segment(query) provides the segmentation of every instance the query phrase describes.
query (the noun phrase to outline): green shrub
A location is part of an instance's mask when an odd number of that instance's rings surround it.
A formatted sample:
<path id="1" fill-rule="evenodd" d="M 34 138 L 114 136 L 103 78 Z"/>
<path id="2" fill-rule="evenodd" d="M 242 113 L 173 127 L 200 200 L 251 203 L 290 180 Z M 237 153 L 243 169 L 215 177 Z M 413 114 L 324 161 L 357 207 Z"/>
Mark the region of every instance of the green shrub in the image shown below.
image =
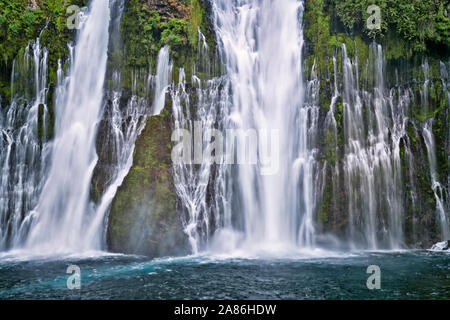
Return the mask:
<path id="1" fill-rule="evenodd" d="M 176 48 L 182 46 L 188 45 L 188 40 L 186 36 L 187 34 L 187 29 L 188 23 L 187 21 L 175 18 L 173 18 L 166 22 L 161 24 L 162 29 L 161 38 L 161 45 L 168 45 L 172 48 Z"/>
<path id="2" fill-rule="evenodd" d="M 333 0 L 335 5 L 337 14 L 343 23 L 347 28 L 352 30 L 356 28 L 364 31 L 365 35 L 382 37 L 389 31 L 395 30 L 403 39 L 407 41 L 414 52 L 423 52 L 427 51 L 427 42 L 434 42 L 448 47 L 450 44 L 450 19 L 445 14 L 445 1 L 437 0 Z M 381 30 L 369 30 L 364 26 L 370 15 L 366 11 L 370 4 L 378 5 L 381 10 Z"/>

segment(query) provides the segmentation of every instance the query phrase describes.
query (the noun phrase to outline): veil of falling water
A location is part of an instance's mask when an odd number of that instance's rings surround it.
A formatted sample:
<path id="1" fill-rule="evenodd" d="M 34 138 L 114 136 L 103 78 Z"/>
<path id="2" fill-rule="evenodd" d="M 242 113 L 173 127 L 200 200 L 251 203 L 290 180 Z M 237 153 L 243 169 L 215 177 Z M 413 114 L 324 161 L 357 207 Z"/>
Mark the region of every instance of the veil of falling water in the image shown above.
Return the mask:
<path id="1" fill-rule="evenodd" d="M 387 90 L 384 83 L 384 70 L 382 49 L 380 45 L 373 45 L 371 49 L 372 56 L 369 66 L 373 72 L 373 82 L 369 84 L 370 92 L 359 88 L 358 60 L 352 62 L 348 57 L 345 45 L 343 45 L 342 53 L 344 86 L 342 96 L 343 104 L 345 139 L 346 143 L 344 163 L 345 185 L 348 196 L 348 206 L 350 222 L 350 239 L 352 244 L 357 247 L 361 246 L 372 249 L 383 247 L 398 248 L 402 246 L 403 232 L 402 228 L 403 206 L 403 193 L 401 181 L 400 146 L 401 139 L 406 137 L 406 127 L 407 121 L 406 112 L 408 96 L 400 93 L 398 101 L 394 101 L 395 92 Z M 366 118 L 365 109 L 371 110 Z"/>
<path id="2" fill-rule="evenodd" d="M 95 209 L 95 215 L 96 219 L 90 229 L 91 237 L 97 240 L 97 248 L 106 242 L 104 238 L 97 235 L 101 233 L 99 226 L 104 220 L 107 226 L 109 209 L 119 187 L 124 180 L 133 164 L 133 155 L 136 139 L 145 127 L 147 116 L 160 114 L 164 106 L 166 94 L 169 86 L 169 82 L 172 66 L 169 55 L 169 47 L 165 46 L 159 51 L 157 62 L 157 72 L 153 76 L 151 72 L 133 71 L 133 77 L 131 95 L 124 108 L 121 104 L 122 92 L 120 84 L 121 70 L 114 70 L 112 76 L 114 84 L 112 90 L 108 93 L 111 104 L 104 109 L 103 121 L 106 128 L 101 140 L 100 153 L 113 155 L 112 159 L 104 160 L 108 165 L 109 182 L 99 204 Z M 149 90 L 152 86 L 155 90 L 155 96 L 153 102 L 149 101 Z M 119 17 L 115 18 L 119 20 L 123 2 L 119 0 L 116 4 L 120 7 L 118 11 Z M 139 89 L 138 84 L 144 84 Z M 141 96 L 137 93 L 140 89 Z"/>
<path id="3" fill-rule="evenodd" d="M 422 132 L 427 151 L 427 154 L 431 179 L 431 187 L 435 198 L 437 219 L 440 223 L 441 229 L 442 239 L 450 239 L 450 192 L 448 182 L 450 175 L 447 175 L 447 185 L 445 188 L 445 182 L 441 182 L 438 176 L 437 168 L 436 145 L 435 139 L 433 131 L 434 118 L 429 118 L 423 125 Z M 428 62 L 426 59 L 422 66 L 425 79 L 422 91 L 422 102 L 425 108 L 429 108 L 428 93 L 430 89 L 429 86 L 429 69 Z M 446 96 L 450 107 L 450 93 L 449 86 L 450 70 L 447 70 L 447 66 L 441 62 L 440 65 L 440 69 L 442 85 L 444 92 L 444 99 Z M 448 140 L 449 133 L 446 133 Z"/>
<path id="4" fill-rule="evenodd" d="M 407 217 L 412 212 L 412 238 L 417 240 L 415 215 L 420 209 L 414 169 L 416 165 L 411 146 L 416 140 L 408 134 L 407 128 L 413 128 L 414 134 L 423 136 L 426 145 L 432 188 L 435 197 L 437 217 L 442 230 L 440 236 L 448 239 L 448 189 L 438 180 L 436 165 L 436 147 L 432 130 L 433 119 L 426 120 L 420 133 L 411 117 L 411 107 L 416 100 L 411 83 L 403 83 L 397 78 L 395 83 L 388 83 L 388 74 L 381 45 L 370 45 L 368 61 L 358 61 L 358 52 L 350 59 L 346 46 L 342 44 L 341 57 L 333 57 L 334 79 L 329 110 L 323 118 L 319 106 L 320 81 L 312 67 L 310 81 L 304 82 L 302 78 L 302 1 L 288 0 L 273 1 L 259 0 L 241 0 L 237 1 L 211 0 L 219 51 L 224 67 L 223 83 L 204 86 L 199 92 L 200 102 L 192 115 L 190 108 L 190 94 L 186 88 L 183 70 L 178 85 L 172 88 L 175 128 L 188 128 L 192 136 L 196 131 L 194 120 L 200 121 L 202 130 L 215 126 L 225 134 L 226 129 L 254 129 L 261 140 L 265 138 L 262 131 L 277 132 L 279 170 L 273 175 L 261 175 L 263 163 L 213 166 L 203 160 L 200 166 L 175 165 L 175 186 L 185 210 L 185 230 L 195 254 L 201 251 L 214 233 L 209 249 L 221 251 L 242 250 L 246 252 L 264 251 L 291 252 L 297 248 L 316 247 L 324 244 L 356 249 L 397 249 L 405 247 L 405 228 Z M 326 195 L 332 205 L 329 219 L 344 221 L 341 243 L 325 230 L 317 215 Z M 335 159 L 327 162 L 318 147 L 322 141 L 321 132 L 325 133 L 325 139 Z M 446 65 L 441 62 L 441 77 L 444 95 L 448 96 L 448 78 Z M 421 91 L 421 103 L 426 106 L 430 90 L 426 75 Z M 201 89 L 203 84 L 194 76 L 192 80 Z M 360 78 L 359 70 L 364 70 L 364 79 Z M 338 138 L 338 126 L 344 130 Z M 213 94 L 204 95 L 211 87 Z M 331 191 L 325 191 L 329 182 Z M 424 74 L 428 72 L 424 62 Z"/>
<path id="5" fill-rule="evenodd" d="M 258 139 L 266 138 L 260 133 L 266 130 L 270 133 L 277 132 L 279 155 L 272 151 L 271 160 L 279 162 L 279 170 L 270 175 L 261 175 L 261 162 L 256 165 L 239 164 L 231 178 L 235 186 L 233 201 L 240 204 L 239 210 L 243 216 L 240 228 L 243 234 L 243 245 L 254 248 L 289 247 L 302 247 L 315 246 L 313 185 L 314 157 L 308 146 L 308 130 L 312 109 L 303 104 L 304 88 L 302 78 L 302 47 L 303 43 L 302 24 L 303 2 L 295 0 L 245 0 L 237 1 L 213 0 L 213 6 L 217 37 L 220 43 L 220 50 L 226 69 L 231 92 L 231 109 L 229 117 L 232 127 L 240 129 L 255 129 L 258 133 Z"/>
<path id="6" fill-rule="evenodd" d="M 173 135 L 172 138 L 181 138 L 183 144 L 187 141 L 191 143 L 182 153 L 184 160 L 173 164 L 175 190 L 181 201 L 181 208 L 183 224 L 193 253 L 196 254 L 208 248 L 210 244 L 209 240 L 213 233 L 231 224 L 231 216 L 226 189 L 228 169 L 219 158 L 214 159 L 210 149 L 203 150 L 204 146 L 210 143 L 212 137 L 223 142 L 220 138 L 226 126 L 229 107 L 228 83 L 223 76 L 214 77 L 211 68 L 209 49 L 205 37 L 199 28 L 198 52 L 200 59 L 199 64 L 195 66 L 188 87 L 185 70 L 180 68 L 178 83 L 173 82 L 170 88 L 175 132 L 182 130 L 189 136 L 182 136 Z M 211 80 L 202 80 L 195 74 L 199 71 L 213 76 Z M 195 96 L 195 101 L 190 100 Z"/>
<path id="7" fill-rule="evenodd" d="M 190 160 L 174 165 L 174 181 L 177 194 L 182 201 L 184 215 L 183 220 L 187 236 L 193 252 L 196 254 L 208 244 L 209 237 L 215 229 L 221 226 L 221 221 L 229 210 L 223 205 L 224 197 L 224 175 L 226 168 L 220 164 L 214 167 L 213 162 L 205 159 L 197 159 L 194 164 Z M 221 100 L 223 96 L 222 92 L 223 78 L 215 78 L 204 82 L 193 74 L 192 79 L 198 99 L 194 114 L 190 114 L 190 96 L 186 91 L 185 71 L 181 68 L 179 81 L 177 85 L 173 84 L 171 91 L 173 108 L 174 129 L 183 129 L 192 134 L 190 137 L 183 137 L 183 139 L 198 139 L 203 142 L 208 141 L 208 137 L 203 136 L 203 132 L 214 129 L 216 124 L 220 124 L 226 109 L 226 102 Z M 195 143 L 187 153 L 193 156 L 196 148 Z M 213 201 L 207 199 L 210 192 L 214 194 Z M 208 187 L 213 180 L 212 186 Z M 217 108 L 219 106 L 224 108 Z"/>
<path id="8" fill-rule="evenodd" d="M 86 231 L 93 226 L 90 222 L 95 220 L 95 213 L 89 205 L 89 187 L 92 174 L 97 161 L 95 146 L 96 126 L 99 120 L 103 96 L 103 87 L 106 68 L 110 14 L 109 1 L 93 0 L 90 4 L 88 16 L 82 24 L 74 51 L 74 60 L 67 80 L 60 79 L 60 85 L 65 86 L 58 89 L 58 102 L 56 106 L 55 139 L 52 148 L 51 167 L 36 208 L 26 222 L 30 230 L 25 243 L 25 247 L 43 252 L 73 251 L 91 249 L 99 249 L 91 246 L 93 239 L 87 236 Z M 99 236 L 97 231 L 94 237 Z"/>
<path id="9" fill-rule="evenodd" d="M 84 16 L 75 47 L 69 44 L 69 52 L 67 76 L 62 68 L 62 61 L 58 62 L 58 85 L 55 92 L 55 141 L 47 141 L 45 137 L 48 124 L 48 112 L 46 102 L 47 50 L 41 47 L 38 39 L 27 47 L 22 59 L 16 60 L 12 75 L 13 94 L 15 98 L 5 114 L 0 114 L 2 134 L 1 146 L 9 151 L 2 155 L 2 176 L 0 194 L 3 200 L 0 209 L 1 249 L 24 248 L 38 254 L 65 252 L 76 252 L 104 249 L 104 227 L 111 202 L 131 166 L 135 140 L 144 127 L 147 115 L 160 113 L 163 107 L 172 67 L 169 56 L 169 47 L 163 47 L 159 53 L 156 74 L 139 70 L 133 71 L 132 92 L 125 107 L 121 106 L 122 90 L 120 86 L 121 71 L 113 68 L 110 73 L 112 87 L 104 93 L 103 84 L 105 79 L 107 54 L 120 49 L 120 38 L 119 27 L 124 4 L 123 0 L 91 1 L 88 11 Z M 99 173 L 107 176 L 106 187 L 97 206 L 90 202 L 91 179 L 98 160 L 95 143 L 99 123 L 102 128 L 100 151 L 111 154 L 102 160 L 107 172 Z M 148 100 L 150 87 L 156 88 L 153 104 Z M 32 86 L 28 85 L 28 77 L 32 73 Z M 24 123 L 19 123 L 20 119 L 27 119 Z M 13 181 L 21 187 L 13 187 Z M 27 104 L 32 104 L 33 108 L 27 108 Z"/>
<path id="10" fill-rule="evenodd" d="M 23 219 L 36 205 L 43 183 L 47 168 L 50 145 L 45 137 L 48 123 L 47 94 L 47 65 L 48 53 L 46 49 L 41 47 L 39 37 L 24 50 L 14 62 L 11 83 L 11 90 L 12 102 L 8 108 L 0 110 L 0 243 L 0 249 L 7 249 L 22 240 L 21 236 L 28 230 L 23 230 L 21 226 Z"/>

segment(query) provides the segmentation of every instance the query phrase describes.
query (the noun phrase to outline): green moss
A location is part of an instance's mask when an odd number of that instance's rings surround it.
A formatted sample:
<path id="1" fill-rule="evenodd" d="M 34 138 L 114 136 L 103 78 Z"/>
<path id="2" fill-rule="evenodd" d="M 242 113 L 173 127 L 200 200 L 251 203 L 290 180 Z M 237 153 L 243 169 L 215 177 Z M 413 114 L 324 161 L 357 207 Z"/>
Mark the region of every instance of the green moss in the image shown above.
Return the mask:
<path id="1" fill-rule="evenodd" d="M 430 112 L 424 111 L 426 110 L 420 111 L 418 111 L 414 113 L 414 117 L 417 121 L 422 122 L 424 122 L 429 119 L 434 118 L 436 114 L 441 110 L 439 109 L 437 109 Z"/>
<path id="2" fill-rule="evenodd" d="M 439 5 L 437 14 L 435 18 L 435 25 L 436 31 L 433 35 L 436 41 L 449 44 L 450 42 L 450 8 L 448 4 L 447 3 L 447 7 L 445 7 L 445 2 L 443 2 Z"/>
<path id="3" fill-rule="evenodd" d="M 435 138 L 436 152 L 437 171 L 439 175 L 439 181 L 445 181 L 448 177 L 450 167 L 448 167 L 449 160 L 446 153 L 448 152 L 446 145 L 446 134 L 448 134 L 450 124 L 449 123 L 448 115 L 446 113 L 444 108 L 435 110 L 433 126 L 433 134 Z M 441 100 L 445 102 L 445 99 Z"/>
<path id="4" fill-rule="evenodd" d="M 165 45 L 169 45 L 171 49 L 172 54 L 176 59 L 180 54 L 179 49 L 187 46 L 189 42 L 189 38 L 187 32 L 188 22 L 182 19 L 172 18 L 167 22 L 161 23 L 161 29 L 162 29 L 160 42 L 161 46 Z"/>
<path id="5" fill-rule="evenodd" d="M 163 8 L 138 0 L 131 0 L 126 2 L 125 12 L 123 14 L 121 25 L 121 30 L 123 42 L 123 51 L 112 63 L 122 70 L 121 86 L 126 89 L 131 88 L 133 73 L 137 70 L 156 70 L 157 56 L 161 47 L 169 44 L 171 56 L 174 62 L 173 79 L 177 81 L 178 68 L 184 67 L 189 81 L 192 70 L 198 59 L 198 29 L 200 28 L 206 38 L 210 48 L 214 48 L 215 42 L 209 28 L 203 1 L 197 0 L 172 0 Z M 216 53 L 211 49 L 212 55 Z"/>
<path id="6" fill-rule="evenodd" d="M 360 35 L 357 33 L 352 37 L 344 33 L 333 33 L 331 30 L 331 20 L 334 10 L 332 3 L 324 0 L 307 0 L 306 5 L 305 17 L 306 25 L 305 34 L 307 39 L 313 44 L 313 52 L 306 59 L 306 66 L 308 74 L 315 63 L 315 69 L 320 79 L 331 79 L 334 71 L 332 60 L 332 56 L 336 56 L 338 61 L 338 69 L 341 70 L 341 54 L 339 54 L 342 49 L 342 45 L 345 44 L 349 58 L 354 59 L 357 54 L 359 61 L 359 67 L 362 69 L 369 56 L 369 48 Z M 320 103 L 323 108 L 326 104 Z"/>
<path id="7" fill-rule="evenodd" d="M 329 57 L 332 56 L 333 51 L 332 50 L 335 44 L 332 38 L 330 40 L 330 16 L 327 11 L 328 7 L 323 0 L 310 0 L 306 2 L 306 9 L 304 15 L 305 20 L 307 23 L 307 27 L 305 30 L 305 34 L 308 40 L 312 43 L 314 54 L 309 56 L 306 61 L 307 72 L 310 72 L 313 65 L 315 64 L 316 71 L 319 76 L 328 73 L 327 66 Z"/>
<path id="8" fill-rule="evenodd" d="M 399 37 L 393 32 L 387 32 L 386 40 L 384 42 L 384 49 L 385 55 L 387 60 L 405 58 L 403 59 L 408 59 L 412 57 L 413 51 L 408 42 L 400 37 Z"/>
<path id="9" fill-rule="evenodd" d="M 337 14 L 346 27 L 351 30 L 357 29 L 361 30 L 368 36 L 382 39 L 385 35 L 393 30 L 403 39 L 402 44 L 409 44 L 403 48 L 399 46 L 392 51 L 394 57 L 396 52 L 413 50 L 412 51 L 418 53 L 423 53 L 429 51 L 433 51 L 428 44 L 430 42 L 448 48 L 450 43 L 449 37 L 450 33 L 450 20 L 445 14 L 445 3 L 437 0 L 334 0 Z M 375 4 L 381 8 L 381 30 L 370 30 L 365 27 L 365 24 L 370 15 L 366 10 L 371 4 Z"/>
<path id="10" fill-rule="evenodd" d="M 307 0 L 304 17 L 306 38 L 312 45 L 313 49 L 306 58 L 305 68 L 309 77 L 313 64 L 320 79 L 333 79 L 333 68 L 331 57 L 336 56 L 338 64 L 338 70 L 341 70 L 341 52 L 342 44 L 346 45 L 348 56 L 353 60 L 357 53 L 359 62 L 360 82 L 369 81 L 371 77 L 364 69 L 371 53 L 368 44 L 375 40 L 383 45 L 384 54 L 388 62 L 392 60 L 404 60 L 427 54 L 442 60 L 450 50 L 450 42 L 446 40 L 450 25 L 444 13 L 444 7 L 438 1 L 432 0 L 423 1 L 417 0 L 410 1 L 404 0 L 399 1 L 389 0 L 351 0 L 347 1 L 341 0 L 328 1 L 324 0 Z M 369 14 L 365 11 L 370 4 L 376 4 L 381 7 L 382 21 L 382 27 L 380 31 L 369 32 L 365 26 Z M 409 67 L 407 73 L 421 73 L 420 69 L 416 72 Z M 320 103 L 321 107 L 325 107 L 324 103 Z M 322 102 L 327 100 L 322 98 Z"/>
<path id="11" fill-rule="evenodd" d="M 337 113 L 336 111 L 335 118 L 337 123 L 338 129 L 342 129 L 343 125 L 343 103 L 341 97 L 337 102 Z"/>
<path id="12" fill-rule="evenodd" d="M 168 108 L 166 108 L 161 112 L 160 116 L 164 119 L 170 116 L 170 114 L 168 110 Z"/>
<path id="13" fill-rule="evenodd" d="M 442 111 L 449 107 L 447 105 L 447 100 L 445 96 L 443 96 L 443 90 L 441 81 L 439 73 L 436 74 L 436 70 L 439 66 L 439 61 L 429 61 L 430 70 L 430 74 L 433 78 L 429 80 L 428 91 L 428 105 L 423 105 L 423 101 L 415 101 L 415 103 L 411 109 L 412 113 L 413 119 L 421 123 L 425 122 L 429 119 L 434 118 L 439 125 L 442 115 Z M 420 97 L 420 93 L 421 87 L 416 87 L 414 90 L 416 96 Z"/>
<path id="14" fill-rule="evenodd" d="M 323 140 L 324 142 L 324 148 L 326 159 L 329 164 L 334 166 L 337 160 L 336 148 L 337 140 L 336 142 L 336 137 L 334 131 L 328 129 L 325 133 Z"/>
<path id="15" fill-rule="evenodd" d="M 324 192 L 322 196 L 322 199 L 317 212 L 317 220 L 321 225 L 325 225 L 329 222 L 330 218 L 330 214 L 332 213 L 333 209 L 333 188 L 332 183 L 327 183 L 325 186 Z M 328 169 L 329 173 L 330 173 L 331 169 Z"/>
<path id="16" fill-rule="evenodd" d="M 196 44 L 198 41 L 198 28 L 201 28 L 201 26 L 204 26 L 205 18 L 206 17 L 203 5 L 198 1 L 200 0 L 191 0 L 190 3 L 190 17 L 189 21 L 188 34 L 189 42 L 192 44 Z"/>
<path id="17" fill-rule="evenodd" d="M 58 59 L 64 59 L 68 54 L 67 43 L 74 37 L 75 32 L 67 28 L 67 20 L 69 15 L 66 11 L 67 7 L 71 5 L 85 6 L 88 0 L 49 0 L 40 2 L 40 8 L 36 10 L 28 9 L 28 0 L 0 0 L 0 96 L 3 96 L 9 102 L 11 98 L 10 85 L 10 81 L 12 62 L 20 51 L 28 45 L 29 41 L 33 41 L 41 34 L 41 45 L 49 50 L 48 60 L 48 84 L 50 88 L 56 84 L 57 63 Z M 50 95 L 49 100 L 53 98 Z"/>
<path id="18" fill-rule="evenodd" d="M 171 118 L 166 116 L 149 116 L 144 130 L 136 142 L 133 161 L 133 166 L 113 201 L 109 219 L 108 232 L 108 243 L 111 251 L 157 256 L 175 254 L 184 250 L 185 246 L 181 218 L 178 214 L 175 205 L 175 197 L 172 177 L 171 158 L 171 145 L 167 143 L 171 136 Z"/>
<path id="19" fill-rule="evenodd" d="M 124 41 L 124 55 L 126 59 L 119 59 L 119 62 L 126 61 L 126 66 L 137 68 L 147 67 L 151 65 L 160 47 L 159 44 L 160 32 L 159 27 L 161 18 L 156 10 L 151 10 L 148 6 L 137 0 L 131 0 L 127 2 L 126 10 L 123 14 L 121 25 L 122 38 Z"/>
<path id="20" fill-rule="evenodd" d="M 412 123 L 408 123 L 407 130 L 408 136 L 411 142 L 416 143 L 418 142 L 418 140 L 415 133 L 414 127 Z"/>
<path id="21" fill-rule="evenodd" d="M 355 36 L 354 41 L 355 44 L 358 57 L 359 64 L 361 69 L 368 60 L 369 56 L 369 46 L 364 42 L 360 36 Z"/>

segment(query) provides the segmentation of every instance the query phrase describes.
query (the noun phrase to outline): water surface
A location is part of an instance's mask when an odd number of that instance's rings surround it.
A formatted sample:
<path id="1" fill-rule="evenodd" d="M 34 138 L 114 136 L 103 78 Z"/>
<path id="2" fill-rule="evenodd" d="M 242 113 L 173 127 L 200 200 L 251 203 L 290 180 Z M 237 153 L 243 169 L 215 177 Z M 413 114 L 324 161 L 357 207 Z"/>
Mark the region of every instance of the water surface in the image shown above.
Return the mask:
<path id="1" fill-rule="evenodd" d="M 0 260 L 0 299 L 420 299 L 450 299 L 450 254 L 425 251 L 403 251 L 401 252 L 363 252 L 347 254 L 336 254 L 326 257 L 301 258 L 297 257 L 290 259 L 239 258 L 211 256 L 153 259 L 135 256 L 111 255 L 76 257 L 71 256 L 55 258 L 29 258 L 25 260 L 4 253 Z M 68 290 L 66 268 L 73 263 L 81 268 L 81 290 Z M 367 290 L 366 282 L 369 275 L 366 271 L 369 265 L 378 265 L 381 269 L 381 290 Z"/>

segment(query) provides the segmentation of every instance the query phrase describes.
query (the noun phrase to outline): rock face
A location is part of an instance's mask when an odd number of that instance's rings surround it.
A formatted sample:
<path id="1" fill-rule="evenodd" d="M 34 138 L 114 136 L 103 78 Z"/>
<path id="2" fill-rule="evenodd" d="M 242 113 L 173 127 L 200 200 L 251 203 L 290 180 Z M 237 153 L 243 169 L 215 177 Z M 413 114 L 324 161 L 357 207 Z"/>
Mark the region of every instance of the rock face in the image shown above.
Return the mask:
<path id="1" fill-rule="evenodd" d="M 113 135 L 118 123 L 113 114 L 121 113 L 121 130 L 125 135 L 131 118 L 140 123 L 151 111 L 155 93 L 151 75 L 156 72 L 156 58 L 161 47 L 169 45 L 172 61 L 174 65 L 172 79 L 178 79 L 178 68 L 185 67 L 187 73 L 191 72 L 193 62 L 199 59 L 197 52 L 199 26 L 208 33 L 204 2 L 197 0 L 131 0 L 125 2 L 117 44 L 111 44 L 108 74 L 109 78 L 104 117 L 100 124 L 97 139 L 97 148 L 99 159 L 92 182 L 91 194 L 94 201 L 98 203 L 102 198 L 108 186 L 114 178 L 113 172 L 117 164 L 117 151 L 119 147 Z M 129 173 L 118 190 L 112 203 L 107 224 L 107 242 L 108 250 L 115 252 L 144 255 L 152 257 L 187 254 L 189 250 L 182 224 L 181 213 L 177 209 L 177 198 L 174 191 L 171 152 L 172 117 L 170 104 L 166 103 L 165 109 L 160 116 L 148 116 L 145 127 L 136 141 L 133 157 L 133 164 Z"/>
<path id="2" fill-rule="evenodd" d="M 110 251 L 144 255 L 151 257 L 183 254 L 187 253 L 187 247 L 186 236 L 181 225 L 181 217 L 177 214 L 171 166 L 171 147 L 170 143 L 171 131 L 170 117 L 167 112 L 163 115 L 149 117 L 144 130 L 136 142 L 133 166 L 119 190 L 113 202 L 109 218 L 107 238 Z"/>

